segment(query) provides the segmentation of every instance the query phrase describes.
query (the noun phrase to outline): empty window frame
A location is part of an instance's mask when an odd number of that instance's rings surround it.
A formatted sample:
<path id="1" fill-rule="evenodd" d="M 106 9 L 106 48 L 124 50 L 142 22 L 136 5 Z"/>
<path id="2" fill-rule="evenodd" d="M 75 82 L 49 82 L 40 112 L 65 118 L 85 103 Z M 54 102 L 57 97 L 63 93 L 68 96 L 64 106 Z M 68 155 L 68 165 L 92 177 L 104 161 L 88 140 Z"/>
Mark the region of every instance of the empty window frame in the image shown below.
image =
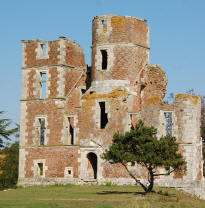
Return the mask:
<path id="1" fill-rule="evenodd" d="M 65 167 L 64 176 L 65 177 L 72 178 L 73 176 L 73 167 Z"/>
<path id="2" fill-rule="evenodd" d="M 133 160 L 131 163 L 131 166 L 135 166 L 135 162 Z"/>
<path id="3" fill-rule="evenodd" d="M 108 59 L 107 61 L 108 57 L 107 52 L 106 50 L 101 50 L 102 62 L 102 70 L 107 70 L 107 63 Z"/>
<path id="4" fill-rule="evenodd" d="M 74 126 L 74 117 L 72 116 L 70 116 L 66 118 L 67 120 L 67 127 L 66 125 L 67 133 L 68 143 L 69 145 L 73 145 L 74 143 L 74 138 L 75 140 L 74 136 L 75 132 L 73 131 L 75 131 Z"/>
<path id="5" fill-rule="evenodd" d="M 105 110 L 105 102 L 99 102 L 100 108 L 100 128 L 103 129 L 105 128 L 108 122 L 108 116 Z"/>
<path id="6" fill-rule="evenodd" d="M 46 54 L 46 44 L 40 44 L 41 46 L 42 53 L 41 51 L 42 56 L 45 56 Z"/>
<path id="7" fill-rule="evenodd" d="M 37 164 L 38 166 L 38 172 L 39 176 L 43 176 L 44 166 L 43 168 L 43 163 L 39 163 Z"/>
<path id="8" fill-rule="evenodd" d="M 45 122 L 45 118 L 38 118 L 39 124 L 39 135 L 40 139 L 39 137 L 40 141 L 40 145 L 44 145 L 45 143 L 45 135 L 46 131 Z"/>
<path id="9" fill-rule="evenodd" d="M 47 76 L 46 72 L 41 72 L 40 75 L 41 75 L 41 79 L 40 83 L 41 87 L 41 97 L 42 99 L 46 98 L 46 86 Z"/>
<path id="10" fill-rule="evenodd" d="M 172 137 L 172 124 L 173 126 L 172 119 L 172 112 L 164 112 L 165 120 L 165 127 L 166 135 L 171 135 Z"/>
<path id="11" fill-rule="evenodd" d="M 140 104 L 142 104 L 142 100 L 144 95 L 144 90 L 146 86 L 145 85 L 141 85 L 140 88 Z"/>
<path id="12" fill-rule="evenodd" d="M 102 20 L 102 24 L 106 25 L 107 24 L 107 20 Z"/>
<path id="13" fill-rule="evenodd" d="M 143 95 L 143 91 L 146 86 L 145 85 L 141 85 L 140 88 L 140 94 L 142 100 Z"/>
<path id="14" fill-rule="evenodd" d="M 81 95 L 84 95 L 86 91 L 86 89 L 81 89 Z"/>
<path id="15" fill-rule="evenodd" d="M 129 114 L 130 118 L 130 130 L 133 130 L 134 128 L 133 121 L 132 123 L 133 119 L 133 114 Z"/>

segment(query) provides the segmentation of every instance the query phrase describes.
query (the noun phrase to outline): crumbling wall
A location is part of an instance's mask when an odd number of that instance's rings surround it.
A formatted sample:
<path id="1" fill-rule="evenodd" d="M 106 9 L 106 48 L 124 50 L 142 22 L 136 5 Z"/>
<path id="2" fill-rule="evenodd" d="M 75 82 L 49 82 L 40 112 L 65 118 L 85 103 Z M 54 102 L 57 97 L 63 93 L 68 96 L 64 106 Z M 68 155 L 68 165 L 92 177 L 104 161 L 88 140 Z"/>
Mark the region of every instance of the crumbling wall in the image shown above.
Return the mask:
<path id="1" fill-rule="evenodd" d="M 188 172 L 182 175 L 176 172 L 169 176 L 157 178 L 156 183 L 163 186 L 182 187 L 189 187 L 192 181 L 199 181 L 203 179 L 203 172 L 202 145 L 200 135 L 200 97 L 181 94 L 177 95 L 174 104 L 170 105 L 163 102 L 166 91 L 167 79 L 166 74 L 159 65 L 149 65 L 149 28 L 145 20 L 127 16 L 123 17 L 115 15 L 106 15 L 93 18 L 92 58 L 92 68 L 86 66 L 83 50 L 77 43 L 62 36 L 57 41 L 45 41 L 37 40 L 23 41 L 22 91 L 21 112 L 19 184 L 35 184 L 72 183 L 90 183 L 94 182 L 103 183 L 110 181 L 120 184 L 135 184 L 134 180 L 130 178 L 122 165 L 118 164 L 109 164 L 102 159 L 101 155 L 112 142 L 113 136 L 116 132 L 124 133 L 136 124 L 140 118 L 147 125 L 158 128 L 158 137 L 167 135 L 167 126 L 166 113 L 170 113 L 172 122 L 170 126 L 172 135 L 176 137 L 179 144 L 179 150 L 187 161 Z M 146 181 L 147 173 L 144 168 L 136 164 L 128 164 L 129 169 L 140 179 Z M 39 131 L 40 127 L 39 118 L 44 118 L 45 137 L 42 145 Z M 42 96 L 43 86 L 46 82 L 46 96 Z M 43 73 L 46 74 L 46 80 L 43 80 Z"/>
<path id="2" fill-rule="evenodd" d="M 156 65 L 157 66 L 148 65 L 144 71 L 142 71 L 138 87 L 138 96 L 140 104 L 141 112 L 141 117 L 145 124 L 150 126 L 151 125 L 157 128 L 160 126 L 159 115 L 160 117 L 160 109 L 165 108 L 165 103 L 164 105 L 163 99 L 165 95 L 166 92 L 167 78 L 165 73 L 160 66 Z"/>
<path id="3" fill-rule="evenodd" d="M 149 29 L 146 21 L 132 17 L 127 16 L 123 17 L 115 15 L 108 15 L 104 16 L 99 16 L 94 18 L 93 23 L 92 56 L 92 81 L 115 80 L 129 80 L 133 86 L 135 84 L 135 78 L 137 74 L 149 61 Z M 103 50 L 107 52 L 107 69 L 105 70 L 102 69 L 102 56 L 101 51 Z"/>
<path id="4" fill-rule="evenodd" d="M 93 32 L 92 36 L 93 40 L 93 45 L 95 42 L 104 43 L 114 43 L 121 42 L 137 44 L 145 47 L 149 47 L 149 28 L 145 20 L 134 17 L 128 16 L 109 15 L 106 15 L 102 16 L 98 16 L 94 17 L 93 22 Z"/>
<path id="5" fill-rule="evenodd" d="M 183 94 L 178 94 L 174 103 L 174 115 L 176 118 L 176 122 L 174 126 L 174 134 L 177 138 L 177 140 L 181 145 L 185 149 L 183 154 L 187 162 L 187 171 L 185 179 L 190 180 L 201 180 L 203 171 L 202 170 L 203 163 L 202 154 L 201 149 L 202 151 L 202 142 L 200 134 L 200 129 L 201 121 L 200 123 L 201 113 L 201 99 L 199 96 L 195 96 Z"/>
<path id="6" fill-rule="evenodd" d="M 71 182 L 71 178 L 78 178 L 78 158 L 80 157 L 79 148 L 74 146 L 69 143 L 66 129 L 67 125 L 66 121 L 67 117 L 70 113 L 65 110 L 66 103 L 74 103 L 80 107 L 81 90 L 86 88 L 85 78 L 86 70 L 86 66 L 84 58 L 84 54 L 81 47 L 73 41 L 62 37 L 56 41 L 40 41 L 42 40 L 23 41 L 23 78 L 22 87 L 23 91 L 21 105 L 21 128 L 20 155 L 19 178 L 19 183 L 34 183 L 39 182 L 46 178 L 52 177 L 63 178 L 69 177 Z M 45 133 L 43 143 L 41 145 L 41 137 L 39 119 L 45 119 L 44 129 Z M 43 164 L 44 175 L 36 178 L 35 175 L 38 163 Z M 42 97 L 43 85 L 43 81 L 45 84 L 45 97 Z M 41 46 L 43 43 L 46 48 L 43 55 Z M 74 119 L 71 117 L 71 126 L 76 125 Z M 46 80 L 42 80 L 42 73 L 46 74 Z M 65 174 L 66 171 L 70 173 Z"/>

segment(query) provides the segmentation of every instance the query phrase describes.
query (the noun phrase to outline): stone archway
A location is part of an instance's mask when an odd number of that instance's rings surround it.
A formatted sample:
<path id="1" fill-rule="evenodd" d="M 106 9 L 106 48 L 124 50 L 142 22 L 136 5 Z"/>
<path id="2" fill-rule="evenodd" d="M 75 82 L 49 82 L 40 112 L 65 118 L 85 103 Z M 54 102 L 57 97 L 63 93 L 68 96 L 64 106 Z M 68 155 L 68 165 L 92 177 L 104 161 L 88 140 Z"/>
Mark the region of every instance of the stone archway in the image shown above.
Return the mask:
<path id="1" fill-rule="evenodd" d="M 97 179 L 97 157 L 95 153 L 91 152 L 87 154 L 87 178 L 90 179 Z"/>

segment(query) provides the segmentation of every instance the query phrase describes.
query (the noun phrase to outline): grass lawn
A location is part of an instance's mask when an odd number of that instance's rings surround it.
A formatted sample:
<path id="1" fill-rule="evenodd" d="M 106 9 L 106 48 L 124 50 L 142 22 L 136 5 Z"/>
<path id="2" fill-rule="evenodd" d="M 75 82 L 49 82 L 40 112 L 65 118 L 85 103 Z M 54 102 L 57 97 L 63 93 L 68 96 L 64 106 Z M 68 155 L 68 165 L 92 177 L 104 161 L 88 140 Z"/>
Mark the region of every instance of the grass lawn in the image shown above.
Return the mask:
<path id="1" fill-rule="evenodd" d="M 146 195 L 141 194 L 142 189 L 132 186 L 87 186 L 67 185 L 65 186 L 36 186 L 23 188 L 11 189 L 0 191 L 0 208 L 4 207 L 7 208 L 11 207 L 22 208 L 51 208 L 55 207 L 62 208 L 60 207 L 73 208 L 116 208 L 114 207 L 123 208 L 193 208 L 205 208 L 205 201 L 196 198 L 189 195 L 173 189 L 157 188 L 155 189 L 155 193 L 151 193 Z"/>

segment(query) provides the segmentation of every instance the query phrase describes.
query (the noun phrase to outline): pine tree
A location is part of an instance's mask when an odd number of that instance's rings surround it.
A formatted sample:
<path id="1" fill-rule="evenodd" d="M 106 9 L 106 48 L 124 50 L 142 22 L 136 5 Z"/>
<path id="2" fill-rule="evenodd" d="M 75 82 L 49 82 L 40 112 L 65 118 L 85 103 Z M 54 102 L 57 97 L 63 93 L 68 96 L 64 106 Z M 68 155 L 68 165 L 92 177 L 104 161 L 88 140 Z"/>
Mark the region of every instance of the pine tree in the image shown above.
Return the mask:
<path id="1" fill-rule="evenodd" d="M 10 141 L 8 140 L 10 140 L 10 136 L 17 132 L 18 130 L 18 128 L 8 129 L 9 125 L 10 127 L 11 121 L 10 119 L 0 119 L 0 148 L 4 147 L 5 146 L 5 142 L 4 140 Z M 1 111 L 0 111 L 0 116 L 5 112 Z"/>
<path id="2" fill-rule="evenodd" d="M 168 175 L 175 171 L 186 172 L 186 163 L 182 156 L 179 152 L 178 145 L 176 142 L 176 138 L 169 135 L 162 137 L 159 140 L 156 136 L 158 130 L 153 127 L 148 127 L 143 125 L 145 124 L 140 120 L 136 125 L 137 126 L 124 134 L 116 133 L 113 138 L 113 142 L 109 149 L 105 151 L 102 157 L 103 158 L 111 163 L 121 163 L 127 171 L 132 178 L 143 188 L 146 193 L 152 191 L 154 184 L 154 180 L 156 176 L 164 175 Z M 146 168 L 148 175 L 148 185 L 143 184 L 129 169 L 127 165 L 128 162 L 135 162 L 140 165 Z M 157 170 L 159 167 L 164 168 L 164 172 L 160 174 Z"/>

